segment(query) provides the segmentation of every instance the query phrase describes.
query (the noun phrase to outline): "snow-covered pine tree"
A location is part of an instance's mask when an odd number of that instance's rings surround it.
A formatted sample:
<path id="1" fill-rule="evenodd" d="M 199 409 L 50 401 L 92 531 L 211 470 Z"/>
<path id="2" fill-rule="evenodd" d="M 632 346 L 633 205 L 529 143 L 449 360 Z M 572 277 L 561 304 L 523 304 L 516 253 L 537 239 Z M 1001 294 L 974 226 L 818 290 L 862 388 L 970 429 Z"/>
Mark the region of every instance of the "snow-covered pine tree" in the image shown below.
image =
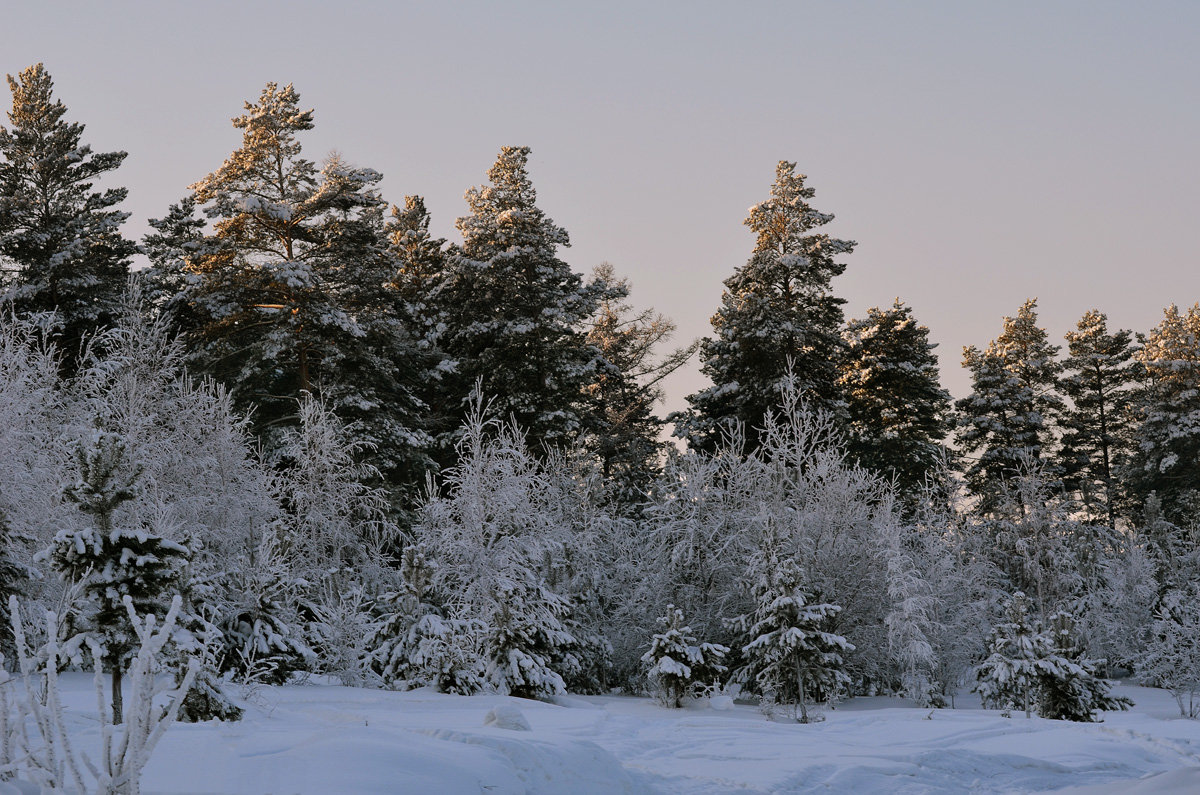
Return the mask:
<path id="1" fill-rule="evenodd" d="M 871 308 L 864 319 L 850 320 L 843 334 L 847 349 L 838 380 L 846 400 L 848 417 L 847 452 L 850 459 L 895 481 L 900 496 L 914 498 L 926 479 L 948 453 L 943 442 L 950 429 L 950 394 L 940 386 L 935 344 L 929 342 L 929 329 L 916 323 L 911 308 L 897 299 L 890 309 Z"/>
<path id="2" fill-rule="evenodd" d="M 840 414 L 842 407 L 837 368 L 844 346 L 840 333 L 843 300 L 831 294 L 831 280 L 845 271 L 845 265 L 835 259 L 852 251 L 856 243 L 814 231 L 832 221 L 834 216 L 816 211 L 808 202 L 815 190 L 805 185 L 806 175 L 796 173 L 796 164 L 780 160 L 769 199 L 752 207 L 744 223 L 758 236 L 749 261 L 726 280 L 721 307 L 712 318 L 715 337 L 703 339 L 700 350 L 703 371 L 714 385 L 688 397 L 692 411 L 677 418 L 676 434 L 697 448 L 712 452 L 737 422 L 744 426 L 746 449 L 756 449 L 765 414 L 777 405 L 780 387 L 790 370 L 800 379 L 802 395 L 816 408 Z"/>
<path id="3" fill-rule="evenodd" d="M 1046 459 L 1053 443 L 1054 424 L 1065 406 L 1057 391 L 1061 365 L 1055 360 L 1060 347 L 1050 344 L 1045 331 L 1037 325 L 1036 298 L 1025 302 L 1015 317 L 1005 317 L 1003 333 L 982 352 L 973 346 L 964 348 L 964 364 L 972 373 L 972 394 L 956 403 L 960 415 L 957 441 L 965 452 L 977 454 L 966 471 L 969 489 L 980 501 L 980 512 L 990 513 L 1001 509 L 1004 483 L 1016 475 L 1023 459 Z"/>
<path id="4" fill-rule="evenodd" d="M 1145 338 L 1137 358 L 1146 371 L 1145 384 L 1137 400 L 1138 425 L 1135 434 L 1136 447 L 1128 473 L 1131 491 L 1143 501 L 1153 491 L 1161 501 L 1165 517 L 1180 525 L 1194 525 L 1200 516 L 1200 388 L 1200 303 L 1182 313 L 1173 305 L 1164 310 L 1164 318 Z"/>
<path id="5" fill-rule="evenodd" d="M 606 287 L 585 281 L 559 258 L 559 248 L 570 245 L 567 234 L 536 205 L 537 196 L 528 173 L 529 147 L 504 147 L 488 173 L 489 184 L 472 188 L 465 193 L 470 214 L 456 220 L 464 241 L 452 251 L 447 276 L 437 295 L 443 319 L 442 346 L 456 366 L 442 378 L 446 390 L 441 401 L 460 423 L 469 414 L 472 391 L 479 382 L 483 393 L 492 397 L 496 416 L 512 417 L 527 434 L 530 449 L 569 444 L 584 431 L 582 392 L 603 365 L 601 355 L 586 339 L 584 324 L 594 313 Z M 446 451 L 460 432 L 456 426 L 442 441 Z"/>
<path id="6" fill-rule="evenodd" d="M 811 592 L 804 587 L 804 577 L 795 561 L 765 549 L 762 558 L 757 562 L 753 590 L 756 606 L 753 612 L 734 619 L 731 623 L 748 641 L 740 648 L 744 664 L 734 677 L 748 683 L 752 689 L 775 703 L 799 708 L 799 723 L 809 723 L 808 702 L 810 698 L 833 699 L 850 680 L 844 670 L 843 653 L 855 648 L 841 635 L 828 631 L 829 620 L 842 609 L 830 603 L 816 603 Z"/>
<path id="7" fill-rule="evenodd" d="M 239 408 L 255 407 L 256 426 L 273 448 L 276 434 L 297 423 L 296 402 L 304 391 L 321 395 L 345 421 L 357 421 L 358 433 L 371 448 L 373 463 L 398 487 L 414 493 L 426 475 L 428 438 L 421 425 L 422 402 L 413 391 L 425 374 L 412 371 L 407 353 L 416 344 L 396 316 L 389 284 L 396 267 L 387 247 L 383 218 L 384 203 L 375 187 L 382 175 L 372 169 L 356 167 L 333 155 L 321 168 L 304 157 L 298 135 L 313 128 L 313 112 L 300 109 L 297 91 L 271 83 L 233 124 L 243 132 L 242 144 L 219 169 L 194 185 L 191 201 L 175 205 L 146 242 L 156 261 L 155 286 L 160 293 L 178 290 L 164 305 L 164 312 L 184 335 L 192 367 L 236 388 Z M 191 208 L 198 207 L 213 224 L 211 231 L 199 226 Z"/>
<path id="8" fill-rule="evenodd" d="M 470 646 L 455 641 L 465 637 L 479 637 L 483 628 L 475 620 L 446 618 L 443 610 L 432 602 L 431 592 L 436 565 L 420 550 L 409 544 L 403 551 L 400 570 L 401 580 L 398 588 L 383 595 L 377 605 L 381 620 L 367 645 L 371 669 L 386 686 L 403 690 L 424 686 L 434 686 L 439 692 L 471 694 L 483 688 L 484 661 Z"/>
<path id="9" fill-rule="evenodd" d="M 1096 711 L 1126 710 L 1134 704 L 1129 698 L 1111 695 L 1111 683 L 1097 675 L 1097 668 L 1104 662 L 1085 658 L 1074 616 L 1064 611 L 1058 611 L 1049 618 L 1046 630 L 1051 642 L 1050 656 L 1056 664 L 1054 671 L 1043 670 L 1038 679 L 1039 698 L 1038 713 L 1040 717 L 1081 722 L 1096 722 Z"/>
<path id="10" fill-rule="evenodd" d="M 1114 528 L 1119 510 L 1128 513 L 1123 484 L 1117 474 L 1124 468 L 1132 451 L 1132 395 L 1138 372 L 1131 332 L 1126 330 L 1108 331 L 1106 314 L 1091 309 L 1080 319 L 1075 330 L 1066 334 L 1069 356 L 1065 361 L 1061 389 L 1073 404 L 1064 414 L 1060 458 L 1065 486 L 1079 493 L 1083 506 L 1094 519 L 1105 520 Z"/>
<path id="11" fill-rule="evenodd" d="M 654 407 L 663 399 L 662 380 L 683 366 L 697 350 L 698 342 L 661 355 L 656 348 L 670 339 L 677 327 L 672 321 L 651 309 L 635 312 L 625 298 L 630 290 L 627 280 L 617 278 L 610 263 L 602 263 L 593 270 L 594 281 L 609 285 L 610 293 L 601 303 L 587 334 L 587 341 L 595 346 L 609 365 L 585 390 L 590 415 L 588 445 L 600 461 L 602 474 L 617 505 L 627 511 L 642 501 L 658 469 L 665 445 L 659 438 L 664 422 L 654 414 Z"/>
<path id="12" fill-rule="evenodd" d="M 640 660 L 647 666 L 647 676 L 653 693 L 664 707 L 682 708 L 683 699 L 691 694 L 694 685 L 716 684 L 727 669 L 723 662 L 730 649 L 722 645 L 697 641 L 690 626 L 686 625 L 682 610 L 668 604 L 664 615 L 658 618 L 658 623 L 663 629 L 652 637 L 650 647 Z"/>
<path id="13" fill-rule="evenodd" d="M 1005 609 L 1004 620 L 993 627 L 989 647 L 989 656 L 976 668 L 974 690 L 980 694 L 984 707 L 991 709 L 1022 709 L 1028 719 L 1038 704 L 1039 692 L 1038 687 L 1039 677 L 1046 673 L 1047 660 L 1052 654 L 1051 640 L 1042 633 L 1028 614 L 1028 602 L 1024 594 L 1018 591 L 1012 595 Z"/>
<path id="14" fill-rule="evenodd" d="M 97 640 L 104 651 L 104 663 L 111 671 L 114 722 L 122 722 L 122 673 L 139 641 L 124 601 L 128 600 L 138 615 L 165 615 L 171 594 L 189 553 L 185 547 L 154 534 L 142 527 L 127 525 L 118 513 L 123 505 L 134 499 L 142 468 L 128 457 L 125 443 L 118 434 L 97 431 L 77 446 L 78 480 L 66 489 L 65 495 L 87 519 L 84 525 L 60 529 L 49 552 L 52 565 L 67 581 L 80 584 L 87 600 L 78 629 Z"/>
<path id="15" fill-rule="evenodd" d="M 40 62 L 7 79 L 13 99 L 8 128 L 0 127 L 0 288 L 5 289 L 7 301 L 20 314 L 56 312 L 59 346 L 65 372 L 72 373 L 85 338 L 110 321 L 127 280 L 129 260 L 137 246 L 122 237 L 119 228 L 129 215 L 113 208 L 126 198 L 126 188 L 94 189 L 96 179 L 118 168 L 127 156 L 125 152 L 95 153 L 81 141 L 85 125 L 65 121 L 66 107 L 54 98 L 52 78 Z"/>

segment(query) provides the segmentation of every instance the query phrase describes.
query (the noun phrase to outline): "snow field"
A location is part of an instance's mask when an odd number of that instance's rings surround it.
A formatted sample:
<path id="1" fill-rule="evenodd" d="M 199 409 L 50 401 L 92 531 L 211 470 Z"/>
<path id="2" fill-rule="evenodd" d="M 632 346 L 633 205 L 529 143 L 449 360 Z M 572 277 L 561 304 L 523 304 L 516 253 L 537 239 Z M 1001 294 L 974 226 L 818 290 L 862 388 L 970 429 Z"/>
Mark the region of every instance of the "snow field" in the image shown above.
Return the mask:
<path id="1" fill-rule="evenodd" d="M 960 699 L 960 709 L 929 711 L 889 698 L 859 698 L 825 713 L 826 721 L 808 725 L 769 722 L 754 707 L 665 709 L 649 699 L 617 696 L 560 698 L 548 703 L 494 696 L 458 697 L 421 690 L 406 693 L 311 684 L 303 686 L 259 687 L 246 692 L 246 719 L 237 723 L 177 724 L 169 730 L 148 766 L 143 782 L 144 793 L 272 793 L 278 795 L 297 793 L 746 793 L 830 792 L 877 793 L 1037 792 L 1067 788 L 1078 793 L 1200 792 L 1200 722 L 1178 719 L 1174 701 L 1163 691 L 1127 686 L 1115 688 L 1138 703 L 1132 712 L 1106 714 L 1103 724 L 1077 724 L 983 711 L 969 698 Z M 62 679 L 68 712 L 79 747 L 92 748 L 97 734 L 89 679 L 70 673 Z"/>

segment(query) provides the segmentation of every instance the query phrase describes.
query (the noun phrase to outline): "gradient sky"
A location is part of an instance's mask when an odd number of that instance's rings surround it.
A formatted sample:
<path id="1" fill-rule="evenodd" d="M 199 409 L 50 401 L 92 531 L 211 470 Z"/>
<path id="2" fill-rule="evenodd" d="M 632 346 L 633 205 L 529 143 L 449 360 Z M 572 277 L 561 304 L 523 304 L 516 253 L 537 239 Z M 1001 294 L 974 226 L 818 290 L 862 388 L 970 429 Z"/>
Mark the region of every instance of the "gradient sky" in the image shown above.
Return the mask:
<path id="1" fill-rule="evenodd" d="M 528 144 L 540 206 L 572 235 L 564 257 L 580 273 L 606 259 L 632 281 L 634 304 L 655 307 L 679 323 L 679 342 L 707 333 L 726 277 L 746 261 L 754 240 L 742 222 L 749 206 L 766 198 L 778 159 L 794 160 L 816 190 L 815 208 L 838 216 L 827 231 L 860 243 L 834 287 L 852 317 L 901 296 L 939 344 L 943 382 L 958 397 L 970 390 L 960 363 L 963 344 L 985 345 L 1027 297 L 1038 297 L 1042 323 L 1057 340 L 1090 307 L 1108 312 L 1111 325 L 1148 331 L 1169 302 L 1187 306 L 1200 299 L 1200 2 L 803 3 L 616 2 L 420 3 L 219 2 L 67 3 L 47 1 L 9 4 L 0 23 L 0 72 L 12 73 L 41 60 L 55 79 L 57 92 L 96 150 L 127 149 L 130 158 L 107 184 L 130 187 L 128 235 L 136 236 L 241 143 L 229 120 L 270 81 L 294 83 L 305 106 L 316 108 L 316 129 L 301 140 L 314 161 L 336 150 L 349 161 L 384 172 L 384 197 L 401 204 L 406 193 L 425 195 L 437 234 L 453 239 L 465 188 L 481 182 L 501 145 Z M 706 383 L 696 365 L 668 382 L 670 409 Z"/>

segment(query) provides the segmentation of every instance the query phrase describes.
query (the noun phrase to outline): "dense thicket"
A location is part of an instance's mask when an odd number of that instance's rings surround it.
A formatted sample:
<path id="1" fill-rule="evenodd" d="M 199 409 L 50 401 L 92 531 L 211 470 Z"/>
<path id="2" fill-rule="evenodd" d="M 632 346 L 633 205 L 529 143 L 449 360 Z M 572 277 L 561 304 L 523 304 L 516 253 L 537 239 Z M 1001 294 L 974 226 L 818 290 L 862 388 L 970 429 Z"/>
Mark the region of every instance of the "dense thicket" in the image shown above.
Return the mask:
<path id="1" fill-rule="evenodd" d="M 433 238 L 425 202 L 411 195 L 386 218 L 377 173 L 336 157 L 319 166 L 304 158 L 297 138 L 314 124 L 292 88 L 270 84 L 236 121 L 243 145 L 158 221 L 143 247 L 154 268 L 120 292 L 114 285 L 132 249 L 117 238 L 119 191 L 92 195 L 89 176 L 112 170 L 123 156 L 90 156 L 50 95 L 49 77 L 37 66 L 11 81 L 16 108 L 41 107 L 33 138 L 16 109 L 0 142 L 0 187 L 34 184 L 44 167 L 13 142 L 72 142 L 55 217 L 34 214 L 35 195 L 8 187 L 0 200 L 0 254 L 14 263 L 0 325 L 0 595 L 18 592 L 28 605 L 59 605 L 67 651 L 96 644 L 118 700 L 137 631 L 129 612 L 160 613 L 179 595 L 179 631 L 163 655 L 204 660 L 193 688 L 195 717 L 236 715 L 221 695 L 221 679 L 279 683 L 306 671 L 338 676 L 345 684 L 549 697 L 566 691 L 653 690 L 670 706 L 733 688 L 761 699 L 766 712 L 813 719 L 812 705 L 863 693 L 898 693 L 940 707 L 970 681 L 989 705 L 1081 721 L 1122 706 L 1098 674 L 1129 673 L 1172 690 L 1185 713 L 1195 693 L 1200 582 L 1200 308 L 1170 309 L 1138 345 L 1093 309 L 1067 337 L 1067 358 L 1037 324 L 1036 301 L 1027 301 L 986 349 L 965 349 L 974 389 L 952 416 L 927 331 L 900 301 L 845 324 L 831 283 L 854 244 L 816 231 L 832 219 L 809 206 L 813 193 L 792 163 L 780 162 L 770 199 L 750 211 L 756 251 L 730 279 L 701 358 L 714 383 L 678 421 L 691 449 L 664 445 L 656 412 L 663 377 L 686 361 L 694 347 L 662 352 L 674 324 L 629 302 L 630 285 L 604 265 L 587 281 L 559 258 L 568 236 L 538 207 L 525 147 L 504 147 L 484 186 L 469 190 L 459 245 Z M 74 295 L 96 311 L 79 315 L 63 297 L 76 277 L 101 292 Z M 46 335 L 41 309 L 75 332 Z M 57 284 L 58 300 L 33 305 L 44 284 Z M 66 247 L 54 254 L 25 245 L 34 238 Z M 945 437 L 954 421 L 963 470 Z"/>

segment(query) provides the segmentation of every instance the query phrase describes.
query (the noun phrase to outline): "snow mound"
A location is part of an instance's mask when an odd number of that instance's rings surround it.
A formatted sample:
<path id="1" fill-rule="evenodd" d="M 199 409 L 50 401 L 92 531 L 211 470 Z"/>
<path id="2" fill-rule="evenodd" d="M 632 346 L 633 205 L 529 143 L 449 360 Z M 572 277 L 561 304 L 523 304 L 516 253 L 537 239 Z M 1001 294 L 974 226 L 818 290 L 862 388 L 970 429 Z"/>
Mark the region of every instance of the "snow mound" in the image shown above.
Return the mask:
<path id="1" fill-rule="evenodd" d="M 510 764 L 522 786 L 502 791 L 522 792 L 532 795 L 558 795 L 569 792 L 586 792 L 592 795 L 604 795 L 608 793 L 644 793 L 651 790 L 645 782 L 636 781 L 613 754 L 590 741 L 557 738 L 523 736 L 518 739 L 505 736 L 444 729 L 428 732 L 429 736 L 443 741 L 456 742 L 489 750 Z"/>
<path id="2" fill-rule="evenodd" d="M 524 715 L 517 707 L 507 704 L 498 704 L 486 713 L 483 726 L 510 730 L 531 731 L 532 727 Z"/>

